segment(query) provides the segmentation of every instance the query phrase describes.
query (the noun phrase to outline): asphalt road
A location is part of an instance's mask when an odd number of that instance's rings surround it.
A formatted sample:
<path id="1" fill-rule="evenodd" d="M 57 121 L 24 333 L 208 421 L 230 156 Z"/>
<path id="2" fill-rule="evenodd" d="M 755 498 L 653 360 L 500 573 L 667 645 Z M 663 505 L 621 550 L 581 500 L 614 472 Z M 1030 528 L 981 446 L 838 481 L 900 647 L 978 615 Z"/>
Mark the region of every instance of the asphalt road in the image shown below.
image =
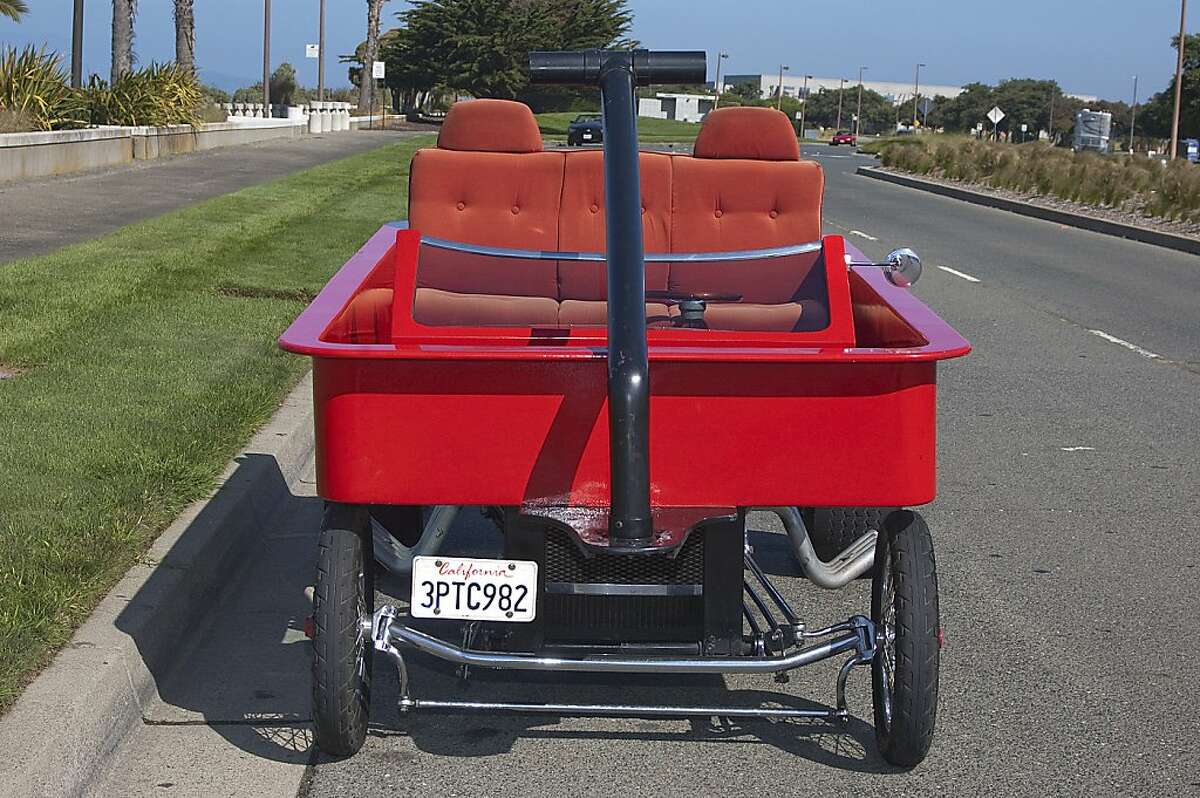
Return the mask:
<path id="1" fill-rule="evenodd" d="M 660 721 L 473 716 L 397 716 L 395 674 L 378 659 L 371 734 L 362 753 L 340 762 L 311 755 L 307 730 L 307 644 L 296 637 L 314 553 L 315 498 L 301 495 L 274 521 L 185 666 L 161 683 L 162 703 L 147 710 L 148 726 L 114 764 L 114 779 L 99 794 L 292 795 L 301 772 L 303 796 L 490 795 L 689 796 L 715 794 L 1008 795 L 1175 795 L 1200 793 L 1196 615 L 1200 581 L 1200 258 L 957 202 L 852 175 L 865 158 L 824 147 L 809 150 L 827 168 L 826 225 L 874 258 L 905 244 L 924 254 L 926 273 L 914 291 L 975 344 L 975 353 L 940 369 L 940 498 L 925 509 L 937 546 L 945 636 L 937 739 L 928 760 L 914 772 L 898 772 L 881 761 L 874 750 L 868 677 L 851 677 L 852 722 Z M 834 668 L 831 663 L 797 672 L 787 685 L 758 677 L 653 678 L 480 674 L 463 691 L 449 666 L 414 656 L 409 665 L 416 696 L 562 701 L 833 702 Z M 753 540 L 763 561 L 813 623 L 839 620 L 870 605 L 866 582 L 829 594 L 796 579 L 783 537 L 766 516 L 755 515 Z M 452 532 L 448 553 L 498 550 L 499 536 L 469 511 Z M 864 463 L 864 478 L 888 479 L 888 463 Z"/>

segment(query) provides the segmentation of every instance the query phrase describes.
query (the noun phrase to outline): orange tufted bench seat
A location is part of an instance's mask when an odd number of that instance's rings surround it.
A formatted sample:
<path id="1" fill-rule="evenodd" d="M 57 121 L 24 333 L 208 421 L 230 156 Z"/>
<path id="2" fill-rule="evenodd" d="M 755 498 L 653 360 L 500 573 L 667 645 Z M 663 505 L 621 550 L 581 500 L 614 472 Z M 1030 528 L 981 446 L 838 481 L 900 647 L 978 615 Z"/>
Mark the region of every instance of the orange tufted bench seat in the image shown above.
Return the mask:
<path id="1" fill-rule="evenodd" d="M 424 235 L 480 245 L 546 251 L 602 252 L 606 249 L 603 156 L 600 151 L 544 151 L 536 121 L 527 105 L 501 100 L 472 100 L 453 105 L 435 147 L 416 152 L 410 172 L 409 225 Z M 768 248 L 818 240 L 821 233 L 822 172 L 815 162 L 802 162 L 793 128 L 784 114 L 765 108 L 728 108 L 709 113 L 690 156 L 644 152 L 640 154 L 644 248 L 651 253 L 713 252 Z M 606 320 L 605 263 L 490 259 L 426 247 L 422 252 L 413 309 L 414 320 L 427 325 L 481 326 L 500 325 L 533 326 L 604 325 Z M 720 292 L 742 294 L 740 303 L 710 303 L 705 317 L 711 329 L 779 331 L 822 328 L 829 318 L 824 301 L 824 274 L 816 254 L 777 261 L 647 263 L 647 289 L 683 293 Z M 373 315 L 387 303 L 387 295 L 377 292 L 354 302 L 342 315 L 367 338 L 388 328 Z M 676 312 L 673 304 L 647 303 L 648 320 L 666 320 Z"/>

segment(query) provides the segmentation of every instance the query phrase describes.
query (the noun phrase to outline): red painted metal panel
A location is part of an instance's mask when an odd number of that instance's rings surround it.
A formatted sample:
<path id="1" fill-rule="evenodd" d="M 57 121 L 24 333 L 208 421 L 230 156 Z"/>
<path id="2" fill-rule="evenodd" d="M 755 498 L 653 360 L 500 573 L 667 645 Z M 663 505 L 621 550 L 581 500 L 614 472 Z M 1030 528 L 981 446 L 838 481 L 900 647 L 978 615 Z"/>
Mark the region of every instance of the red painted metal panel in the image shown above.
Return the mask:
<path id="1" fill-rule="evenodd" d="M 540 503 L 603 506 L 608 502 L 608 439 L 604 362 L 460 362 L 317 359 L 315 374 L 319 493 L 335 501 L 408 504 L 502 504 Z M 935 492 L 935 366 L 931 363 L 889 364 L 808 364 L 666 363 L 651 371 L 651 457 L 652 503 L 663 507 L 772 505 L 912 505 L 930 502 Z"/>

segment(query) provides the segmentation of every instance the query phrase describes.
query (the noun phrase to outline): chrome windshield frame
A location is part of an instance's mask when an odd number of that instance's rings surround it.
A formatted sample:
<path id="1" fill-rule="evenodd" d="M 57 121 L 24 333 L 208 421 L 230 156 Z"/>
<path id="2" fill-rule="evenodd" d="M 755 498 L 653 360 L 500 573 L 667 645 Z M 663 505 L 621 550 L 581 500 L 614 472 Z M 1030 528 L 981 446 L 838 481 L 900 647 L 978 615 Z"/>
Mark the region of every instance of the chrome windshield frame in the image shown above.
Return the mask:
<path id="1" fill-rule="evenodd" d="M 726 262 L 762 259 L 774 259 L 822 251 L 822 242 L 815 241 L 772 248 L 717 252 L 645 253 L 645 261 L 649 263 L 670 262 Z M 605 253 L 580 252 L 561 252 L 482 246 L 422 235 L 421 244 L 440 249 L 481 256 L 529 260 L 554 260 L 578 262 L 606 262 Z M 409 229 L 406 220 L 389 223 L 397 229 Z"/>

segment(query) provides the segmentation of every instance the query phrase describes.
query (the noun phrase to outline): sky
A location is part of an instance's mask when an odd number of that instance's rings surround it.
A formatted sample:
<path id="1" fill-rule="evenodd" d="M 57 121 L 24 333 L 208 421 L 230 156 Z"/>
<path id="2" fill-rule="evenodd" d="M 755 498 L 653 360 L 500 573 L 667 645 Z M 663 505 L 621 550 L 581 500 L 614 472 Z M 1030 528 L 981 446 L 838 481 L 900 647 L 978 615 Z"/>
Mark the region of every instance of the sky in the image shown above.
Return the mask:
<path id="1" fill-rule="evenodd" d="M 796 73 L 855 79 L 859 65 L 869 66 L 868 79 L 910 81 L 917 61 L 923 62 L 922 81 L 934 84 L 994 83 L 1009 77 L 1056 78 L 1067 92 L 1128 100 L 1137 74 L 1141 99 L 1166 87 L 1174 71 L 1174 52 L 1168 45 L 1179 25 L 1179 0 L 1093 0 L 1085 3 L 1062 0 L 935 0 L 820 2 L 800 0 L 630 0 L 635 14 L 633 36 L 652 49 L 707 49 L 711 80 L 715 51 L 729 51 L 725 74 L 773 73 L 785 62 Z M 197 61 L 206 80 L 231 88 L 252 83 L 262 75 L 262 3 L 258 0 L 196 0 Z M 272 63 L 292 62 L 305 85 L 316 84 L 316 60 L 305 60 L 304 44 L 317 41 L 318 0 L 273 0 Z M 46 44 L 69 57 L 72 0 L 30 0 L 31 11 L 19 26 L 0 16 L 0 45 Z M 351 52 L 365 36 L 366 3 L 361 0 L 326 0 L 327 28 L 326 81 L 332 87 L 348 84 L 344 67 L 335 56 Z M 171 0 L 141 0 L 134 47 L 140 63 L 174 58 Z M 111 4 L 108 0 L 86 0 L 85 72 L 109 75 Z M 384 29 L 395 25 L 393 14 L 408 3 L 394 0 L 385 6 Z M 1200 30 L 1200 3 L 1191 4 L 1188 31 Z"/>

